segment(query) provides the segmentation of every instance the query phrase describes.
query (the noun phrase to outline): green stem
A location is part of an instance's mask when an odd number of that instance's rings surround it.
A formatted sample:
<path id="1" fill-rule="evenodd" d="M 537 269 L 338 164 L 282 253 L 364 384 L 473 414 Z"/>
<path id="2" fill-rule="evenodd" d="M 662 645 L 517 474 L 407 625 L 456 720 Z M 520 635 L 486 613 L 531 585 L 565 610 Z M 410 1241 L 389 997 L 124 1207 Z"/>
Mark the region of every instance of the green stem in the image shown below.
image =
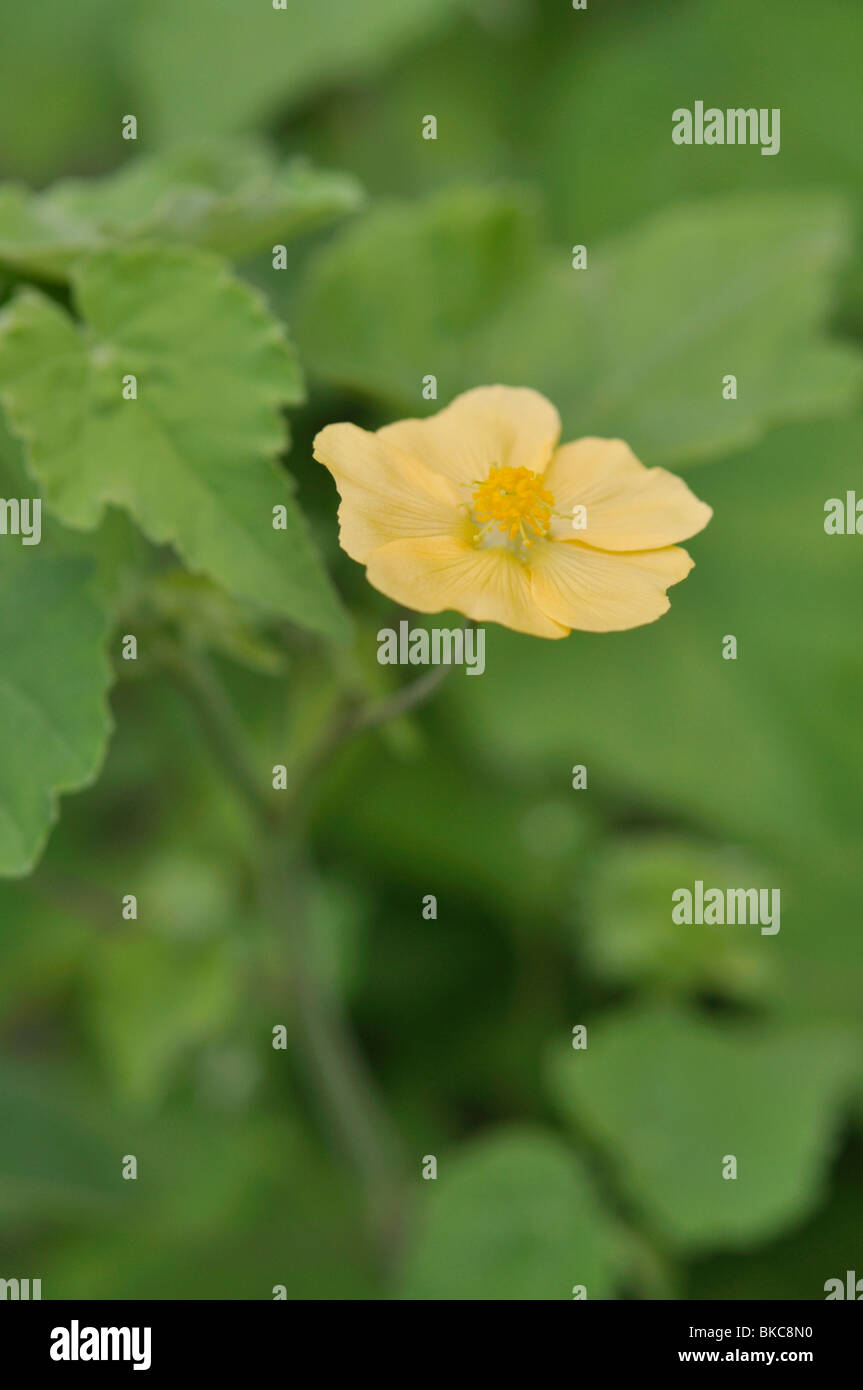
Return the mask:
<path id="1" fill-rule="evenodd" d="M 383 698 L 364 704 L 353 694 L 347 694 L 341 699 L 311 753 L 300 769 L 287 806 L 288 817 L 301 819 L 302 808 L 310 804 L 315 781 L 345 744 L 355 736 L 406 715 L 426 702 L 443 683 L 452 667 L 447 664 L 428 671 L 416 680 Z M 470 624 L 466 618 L 461 626 L 467 628 Z"/>
<path id="2" fill-rule="evenodd" d="M 299 770 L 285 809 L 287 819 L 301 819 L 302 809 L 311 803 L 314 787 L 319 777 L 342 748 L 354 737 L 405 715 L 425 702 L 440 687 L 451 667 L 439 666 L 389 696 L 364 705 L 353 695 L 346 695 L 337 705 L 312 751 Z"/>
<path id="3" fill-rule="evenodd" d="M 327 1130 L 362 1180 L 372 1227 L 385 1267 L 391 1266 L 401 1247 L 406 1215 L 406 1188 L 397 1137 L 351 1027 L 337 997 L 323 987 L 316 964 L 306 900 L 308 874 L 300 844 L 274 834 L 265 850 L 262 877 L 262 895 L 270 920 L 286 932 L 291 951 L 290 976 L 306 1076 Z"/>
<path id="4" fill-rule="evenodd" d="M 279 819 L 276 799 L 268 793 L 248 751 L 245 731 L 212 665 L 203 653 L 166 642 L 159 649 L 160 660 L 192 705 L 211 746 L 227 778 L 239 793 L 256 820 L 269 827 Z"/>
<path id="5" fill-rule="evenodd" d="M 396 1134 L 339 999 L 324 989 L 315 962 L 306 901 L 308 872 L 299 832 L 299 812 L 316 777 L 349 738 L 415 708 L 437 688 L 449 668 L 440 668 L 386 699 L 362 708 L 352 698 L 342 701 L 307 763 L 290 799 L 275 798 L 257 772 L 247 747 L 245 732 L 218 677 L 204 655 L 174 644 L 164 646 L 161 659 L 189 700 L 226 776 L 241 796 L 257 825 L 261 846 L 261 894 L 266 916 L 277 939 L 286 936 L 290 947 L 290 976 L 304 1067 L 328 1129 L 363 1182 L 369 1212 L 381 1256 L 388 1268 L 394 1262 L 403 1241 L 407 1210 L 407 1187 Z"/>

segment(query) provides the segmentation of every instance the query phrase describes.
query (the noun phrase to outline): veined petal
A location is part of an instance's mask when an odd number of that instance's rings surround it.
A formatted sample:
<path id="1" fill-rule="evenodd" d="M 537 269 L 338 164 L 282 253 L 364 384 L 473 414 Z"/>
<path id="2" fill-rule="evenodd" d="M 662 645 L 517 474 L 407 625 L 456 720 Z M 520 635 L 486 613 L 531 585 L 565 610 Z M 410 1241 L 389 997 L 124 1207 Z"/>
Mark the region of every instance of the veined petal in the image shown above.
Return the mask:
<path id="1" fill-rule="evenodd" d="M 326 426 L 314 440 L 314 455 L 333 475 L 342 501 L 339 508 L 340 545 L 354 559 L 364 564 L 374 549 L 403 538 L 454 534 L 465 522 L 457 492 L 452 483 L 377 434 L 347 423 Z"/>
<path id="2" fill-rule="evenodd" d="M 406 419 L 387 426 L 378 431 L 380 437 L 398 446 L 428 466 L 458 484 L 471 487 L 486 478 L 493 465 L 524 467 L 541 473 L 549 463 L 560 434 L 561 424 L 557 409 L 543 396 L 531 388 L 514 388 L 497 385 L 472 389 L 460 395 L 438 413 L 425 419 Z"/>
<path id="3" fill-rule="evenodd" d="M 679 547 L 623 553 L 594 550 L 577 542 L 546 541 L 537 545 L 531 559 L 532 591 L 536 604 L 553 621 L 574 629 L 597 632 L 619 631 L 652 622 L 668 610 L 667 587 L 684 579 L 694 565 L 687 552 Z"/>
<path id="4" fill-rule="evenodd" d="M 688 538 L 700 531 L 712 517 L 712 509 L 695 497 L 682 480 L 660 468 L 646 468 L 622 440 L 586 437 L 558 448 L 546 472 L 545 481 L 555 498 L 555 511 L 566 515 L 554 517 L 550 533 L 553 539 L 572 540 L 608 551 L 635 551 L 665 547 Z M 577 504 L 586 507 L 586 529 L 574 531 L 572 524 L 573 509 Z"/>
<path id="5" fill-rule="evenodd" d="M 478 550 L 470 543 L 467 525 L 461 538 L 440 536 L 422 539 L 395 541 L 375 551 L 368 560 L 367 577 L 373 586 L 394 600 L 419 612 L 430 613 L 453 609 L 478 622 L 496 622 L 520 632 L 550 638 L 566 637 L 568 628 L 538 608 L 532 596 L 529 568 L 504 546 Z"/>

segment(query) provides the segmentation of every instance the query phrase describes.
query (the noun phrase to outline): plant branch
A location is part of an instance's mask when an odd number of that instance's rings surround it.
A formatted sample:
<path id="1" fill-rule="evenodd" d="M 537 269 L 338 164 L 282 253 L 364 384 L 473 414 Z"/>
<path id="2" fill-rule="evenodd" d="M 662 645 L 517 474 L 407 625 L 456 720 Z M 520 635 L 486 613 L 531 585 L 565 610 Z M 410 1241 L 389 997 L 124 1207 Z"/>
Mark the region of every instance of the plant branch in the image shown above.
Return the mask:
<path id="1" fill-rule="evenodd" d="M 245 731 L 221 682 L 206 656 L 166 641 L 159 649 L 160 659 L 193 707 L 211 746 L 227 778 L 239 793 L 257 820 L 268 826 L 278 820 L 278 804 L 268 793 L 248 751 Z"/>
<path id="2" fill-rule="evenodd" d="M 288 817 L 298 816 L 299 808 L 309 801 L 312 787 L 319 776 L 346 743 L 357 735 L 381 726 L 405 715 L 424 704 L 443 683 L 452 666 L 442 665 L 425 673 L 415 681 L 378 700 L 363 704 L 353 695 L 345 695 L 337 706 L 311 753 L 299 771 L 286 808 Z"/>

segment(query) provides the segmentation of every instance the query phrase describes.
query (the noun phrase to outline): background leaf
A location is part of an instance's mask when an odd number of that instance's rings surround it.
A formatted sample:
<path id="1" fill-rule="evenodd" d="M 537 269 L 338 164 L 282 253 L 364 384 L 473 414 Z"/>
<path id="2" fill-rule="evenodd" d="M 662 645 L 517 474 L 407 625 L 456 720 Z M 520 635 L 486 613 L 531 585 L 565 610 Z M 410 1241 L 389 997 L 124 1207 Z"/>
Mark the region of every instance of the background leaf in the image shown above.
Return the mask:
<path id="1" fill-rule="evenodd" d="M 448 192 L 419 204 L 382 204 L 356 222 L 347 234 L 337 238 L 318 256 L 300 294 L 295 318 L 303 355 L 323 376 L 419 412 L 430 409 L 421 401 L 422 379 L 428 372 L 437 376 L 442 399 L 454 394 L 467 383 L 477 384 L 477 333 L 497 317 L 518 283 L 532 276 L 539 259 L 536 204 L 525 191 L 476 188 Z M 391 327 L 385 335 L 377 332 L 374 325 L 384 319 Z"/>
<path id="2" fill-rule="evenodd" d="M 0 538 L 0 876 L 27 873 L 39 855 L 57 811 L 58 795 L 83 787 L 93 780 L 101 765 L 111 727 L 106 698 L 112 674 L 106 657 L 107 619 L 86 589 L 88 566 L 83 560 L 62 555 L 46 545 L 24 546 L 17 537 L 7 535 Z"/>
<path id="3" fill-rule="evenodd" d="M 733 1247 L 755 1242 L 800 1219 L 822 1197 L 828 1166 L 837 1142 L 840 1101 L 847 1091 L 854 1055 L 848 1039 L 827 1033 L 763 1031 L 724 1024 L 721 1031 L 691 1014 L 640 1009 L 609 1016 L 589 1029 L 587 1049 L 555 1054 L 550 1069 L 551 1088 L 563 1111 L 594 1137 L 627 1188 L 662 1234 L 677 1248 Z M 737 1179 L 723 1179 L 722 1168 L 727 1154 L 737 1158 Z"/>
<path id="4" fill-rule="evenodd" d="M 571 270 L 569 247 L 540 251 L 527 207 L 516 196 L 483 192 L 439 195 L 413 207 L 377 209 L 342 234 L 321 253 L 298 305 L 298 334 L 302 351 L 321 374 L 415 413 L 429 409 L 419 398 L 423 375 L 436 374 L 442 400 L 479 383 L 529 384 L 549 396 L 561 410 L 565 437 L 620 436 L 648 463 L 694 462 L 758 437 L 773 421 L 850 409 L 863 385 L 863 362 L 856 350 L 831 344 L 822 329 L 830 305 L 830 279 L 851 239 L 842 207 L 830 200 L 786 195 L 724 199 L 673 209 L 611 244 L 590 249 L 587 270 Z M 723 379 L 728 372 L 738 376 L 738 400 L 723 399 Z M 391 327 L 386 337 L 375 330 L 380 315 Z"/>
<path id="5" fill-rule="evenodd" d="M 744 1000 L 765 1000 L 775 990 L 778 961 L 762 949 L 756 930 L 728 931 L 726 927 L 708 925 L 687 933 L 671 920 L 670 906 L 674 890 L 700 879 L 707 886 L 724 889 L 769 882 L 770 872 L 738 849 L 667 833 L 618 836 L 606 842 L 587 866 L 582 940 L 587 963 L 610 981 L 637 985 L 662 995 L 701 991 Z"/>
<path id="6" fill-rule="evenodd" d="M 140 10 L 131 40 L 134 72 L 158 141 L 163 142 L 190 134 L 237 131 L 298 104 L 322 87 L 373 72 L 404 47 L 446 23 L 456 7 L 455 0 L 368 0 L 359 23 L 351 0 L 329 0 L 324 7 L 300 10 L 289 4 L 278 11 L 269 3 L 251 9 L 243 0 L 190 0 L 182 13 L 168 0 L 153 0 Z"/>
<path id="7" fill-rule="evenodd" d="M 614 1278 L 615 1256 L 613 1227 L 578 1162 L 555 1137 L 542 1131 L 516 1127 L 489 1135 L 452 1157 L 440 1156 L 438 1179 L 423 1184 L 423 1225 L 405 1275 L 403 1296 L 411 1299 L 508 1300 L 571 1299 L 573 1285 L 585 1285 L 588 1299 L 609 1297 Z"/>
<path id="8" fill-rule="evenodd" d="M 0 187 L 0 261 L 21 274 L 49 279 L 66 279 L 76 258 L 115 242 L 154 239 L 195 244 L 234 257 L 248 256 L 290 240 L 356 208 L 361 200 L 359 185 L 349 176 L 320 171 L 298 158 L 279 166 L 266 150 L 253 142 L 213 140 L 187 144 L 168 153 L 136 159 L 100 180 L 66 180 L 37 195 L 14 185 Z"/>
<path id="9" fill-rule="evenodd" d="M 87 327 L 82 333 L 57 306 L 35 292 L 22 293 L 5 313 L 0 340 L 0 389 L 14 427 L 28 441 L 30 466 L 44 485 L 46 503 L 71 527 L 94 527 L 108 502 L 128 508 L 151 541 L 173 544 L 188 566 L 219 581 L 234 594 L 330 635 L 344 635 L 344 619 L 285 480 L 272 461 L 286 441 L 278 406 L 299 400 L 302 386 L 296 361 L 283 333 L 253 292 L 234 280 L 218 261 L 197 251 L 142 248 L 101 252 L 76 269 L 73 285 Z M 138 378 L 138 399 L 123 400 L 121 382 L 128 372 Z M 287 530 L 273 529 L 273 507 L 287 508 Z"/>

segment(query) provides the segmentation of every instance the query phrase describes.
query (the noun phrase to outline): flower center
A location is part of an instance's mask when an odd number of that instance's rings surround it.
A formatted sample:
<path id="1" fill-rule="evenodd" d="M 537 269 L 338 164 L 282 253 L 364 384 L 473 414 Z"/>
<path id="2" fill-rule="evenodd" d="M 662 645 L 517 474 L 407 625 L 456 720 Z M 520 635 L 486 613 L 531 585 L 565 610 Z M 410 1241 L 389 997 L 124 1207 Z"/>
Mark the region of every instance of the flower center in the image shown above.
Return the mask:
<path id="1" fill-rule="evenodd" d="M 473 493 L 473 515 L 482 526 L 481 536 L 495 525 L 512 541 L 518 541 L 527 546 L 547 533 L 553 512 L 554 496 L 544 485 L 542 476 L 525 467 L 499 466 L 494 464 L 485 480 L 477 484 Z"/>

